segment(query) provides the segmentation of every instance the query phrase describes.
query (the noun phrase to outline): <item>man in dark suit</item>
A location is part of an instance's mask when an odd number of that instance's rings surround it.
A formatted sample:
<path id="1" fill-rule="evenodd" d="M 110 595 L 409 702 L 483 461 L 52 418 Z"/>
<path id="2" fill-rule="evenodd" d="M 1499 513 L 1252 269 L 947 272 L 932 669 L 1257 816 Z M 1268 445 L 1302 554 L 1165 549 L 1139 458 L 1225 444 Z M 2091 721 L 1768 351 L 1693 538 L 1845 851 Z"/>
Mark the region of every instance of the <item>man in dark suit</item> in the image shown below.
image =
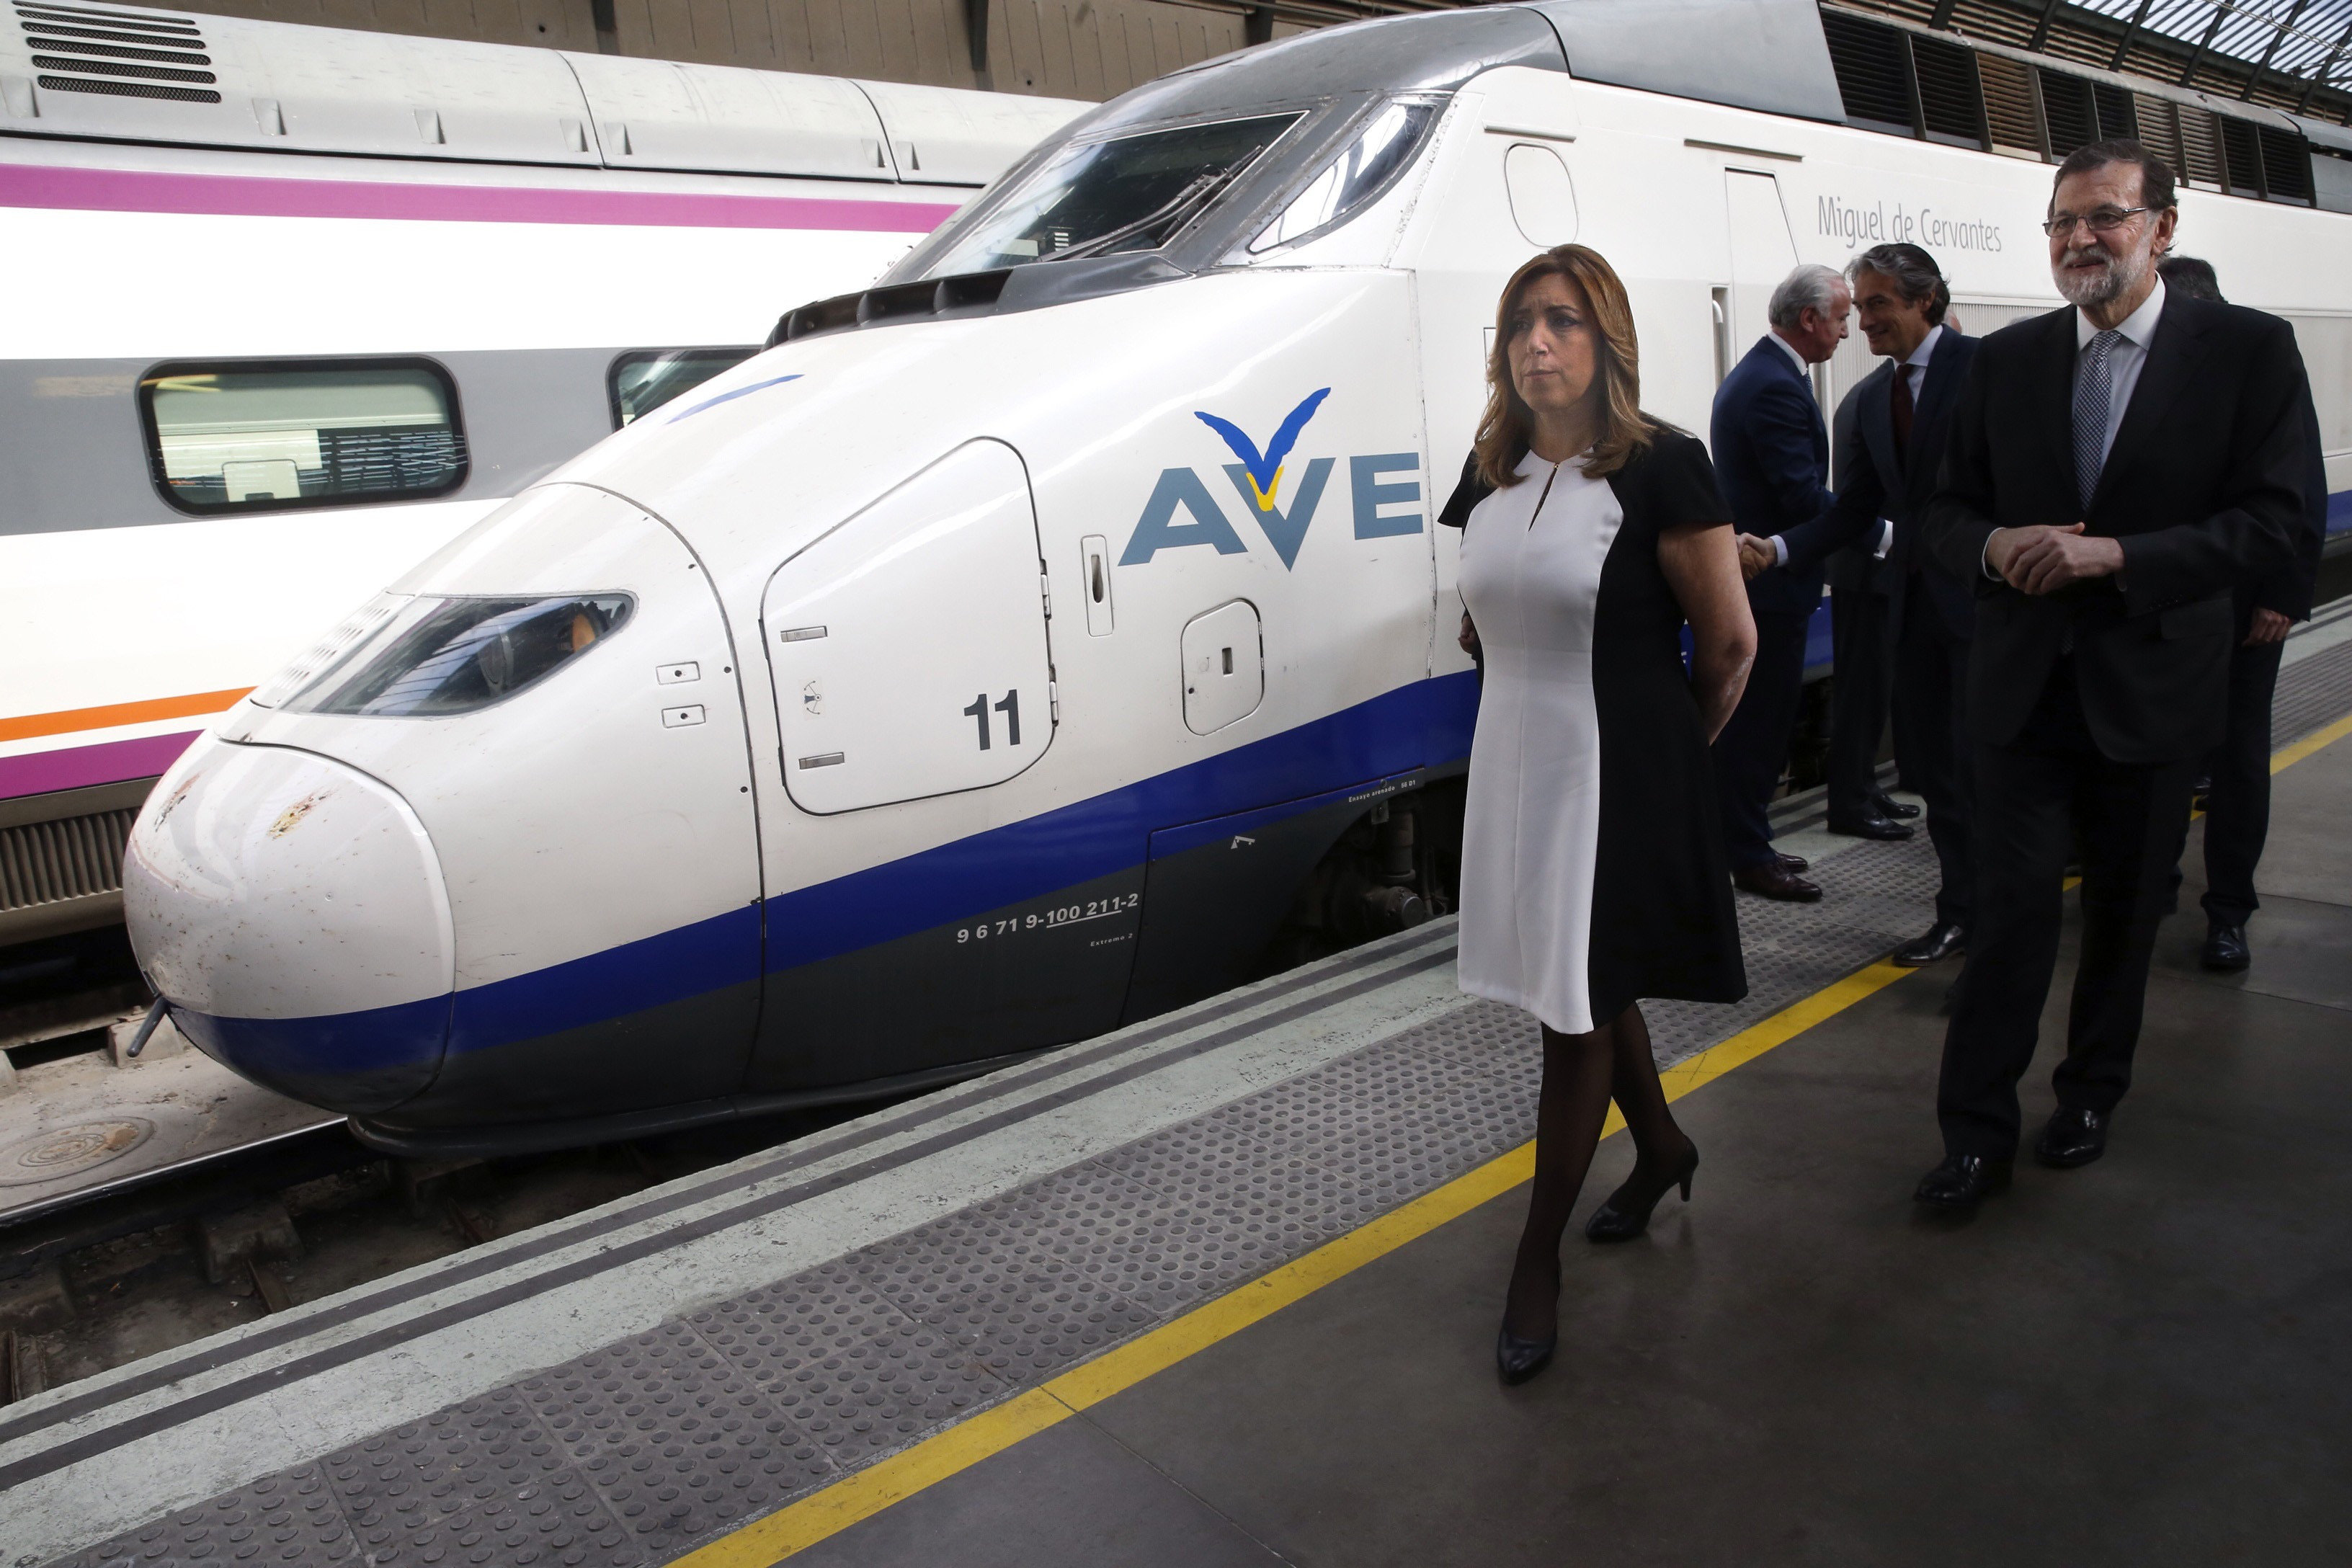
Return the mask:
<path id="1" fill-rule="evenodd" d="M 1832 615 L 1831 722 L 1824 773 L 1829 832 L 1885 840 L 1911 837 L 1908 820 L 1919 816 L 1921 807 L 1898 801 L 1879 786 L 1876 754 L 1888 724 L 1893 658 L 1892 594 L 1900 582 L 1883 554 L 1892 525 L 1883 523 L 1853 544 L 1832 550 L 1821 559 Z M 1851 388 L 1831 420 L 1833 479 L 1841 498 L 1856 462 L 1870 460 L 1856 452 L 1857 396 Z M 1756 554 L 1741 553 L 1743 570 L 1749 575 L 1780 563 L 1764 541 Z"/>
<path id="2" fill-rule="evenodd" d="M 1876 774 L 1877 751 L 1887 728 L 1891 685 L 1892 643 L 1889 598 L 1883 524 L 1879 532 L 1827 553 L 1822 560 L 1831 611 L 1832 677 L 1830 691 L 1830 735 L 1823 767 L 1827 809 L 1839 832 L 1865 837 L 1877 836 L 1876 817 L 1897 828 L 1920 813 L 1917 806 L 1896 801 L 1880 787 Z M 1833 489 L 1842 496 L 1858 457 L 1857 403 L 1851 388 L 1831 417 Z M 1756 570 L 1780 563 L 1776 557 L 1759 553 L 1753 563 Z M 1743 571 L 1750 569 L 1749 556 L 1742 552 Z"/>
<path id="3" fill-rule="evenodd" d="M 1848 268 L 1859 322 L 1874 353 L 1886 358 L 1851 394 L 1855 437 L 1840 458 L 1837 500 L 1831 510 L 1771 540 L 1741 539 L 1743 564 L 1754 569 L 1769 561 L 1801 569 L 1834 551 L 1865 549 L 1879 552 L 1867 590 L 1884 598 L 1895 651 L 1893 693 L 1895 752 L 1905 783 L 1923 795 L 1942 876 L 1930 930 L 1892 954 L 1897 963 L 1918 966 L 1963 952 L 1971 916 L 1972 885 L 1969 775 L 1960 715 L 1975 615 L 1973 585 L 1939 566 L 1920 542 L 1921 522 L 1936 487 L 1952 409 L 1978 344 L 1944 322 L 1950 292 L 1934 259 L 1919 247 L 1897 242 L 1865 250 Z M 1839 830 L 1834 801 L 1830 826 Z"/>
<path id="4" fill-rule="evenodd" d="M 2007 1184 L 2021 1126 L 2017 1083 L 2030 1061 L 2057 952 L 2070 834 L 2083 841 L 2082 941 L 2054 1111 L 2033 1148 L 2039 1162 L 2065 1169 L 2102 1155 L 2113 1110 L 2128 1088 L 2151 952 L 2198 762 L 2225 732 L 2235 590 L 2288 563 L 2304 510 L 2303 366 L 2288 323 L 2255 311 L 2168 294 L 2154 269 L 2178 223 L 2171 172 L 2137 142 L 2113 141 L 2079 148 L 2059 166 L 2047 223 L 2053 278 L 2071 308 L 2016 323 L 1983 340 L 1955 410 L 1941 483 L 1927 512 L 1927 544 L 1949 572 L 1976 579 L 1978 617 L 1967 691 L 1967 724 L 1975 746 L 1976 915 L 1943 1054 L 1937 1109 L 1948 1156 L 1916 1188 L 1921 1205 L 1964 1211 Z"/>
<path id="5" fill-rule="evenodd" d="M 2325 537 L 2328 490 L 2315 405 L 2306 382 L 2301 404 L 2307 446 L 2304 517 L 2294 563 L 2237 591 L 2233 598 L 2237 643 L 2231 654 L 2226 738 L 2207 761 L 2211 784 L 2207 795 L 2204 848 L 2208 889 L 2202 900 L 2209 929 L 2200 960 L 2208 970 L 2241 972 L 2252 963 L 2245 925 L 2259 905 L 2252 880 L 2266 841 L 2270 802 L 2272 713 L 2284 640 L 2292 625 L 2310 616 Z M 2219 303 L 2224 300 L 2211 265 L 2198 258 L 2166 258 L 2158 268 L 2168 291 Z"/>
<path id="6" fill-rule="evenodd" d="M 1724 380 L 1714 399 L 1710 444 L 1719 488 L 1741 533 L 1774 534 L 1820 515 L 1833 500 L 1825 486 L 1828 437 L 1806 368 L 1828 359 L 1846 334 L 1852 299 L 1844 279 L 1828 267 L 1800 266 L 1776 288 L 1767 306 L 1770 329 Z M 1739 704 L 1714 743 L 1729 858 L 1737 886 L 1762 896 L 1795 901 L 1817 901 L 1822 889 L 1801 876 L 1804 862 L 1774 850 L 1767 809 L 1786 763 L 1801 689 L 1806 625 L 1822 598 L 1822 573 L 1817 563 L 1808 570 L 1774 569 L 1749 580 L 1748 590 L 1758 635 L 1757 656 Z"/>

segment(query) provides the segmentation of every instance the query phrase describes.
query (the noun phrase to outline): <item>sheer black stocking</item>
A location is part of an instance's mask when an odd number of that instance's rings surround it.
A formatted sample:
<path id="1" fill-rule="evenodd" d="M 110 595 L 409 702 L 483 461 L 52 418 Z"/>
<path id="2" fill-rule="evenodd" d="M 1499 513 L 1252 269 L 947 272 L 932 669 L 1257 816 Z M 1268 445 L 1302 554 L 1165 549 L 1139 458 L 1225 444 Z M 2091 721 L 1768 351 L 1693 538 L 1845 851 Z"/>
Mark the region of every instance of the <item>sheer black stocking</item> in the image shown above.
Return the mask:
<path id="1" fill-rule="evenodd" d="M 1635 1170 L 1630 1183 L 1644 1189 L 1663 1183 L 1668 1173 L 1679 1171 L 1693 1147 L 1672 1116 L 1662 1087 L 1645 1020 L 1636 1005 L 1629 1006 L 1608 1029 L 1612 1041 L 1612 1096 L 1624 1120 L 1636 1152 Z"/>
<path id="2" fill-rule="evenodd" d="M 1515 1338 L 1541 1342 L 1556 1333 L 1559 1244 L 1591 1161 L 1612 1097 L 1625 1118 L 1637 1150 L 1637 1172 L 1675 1170 L 1685 1156 L 1690 1144 L 1673 1120 L 1658 1078 L 1645 1022 L 1636 1006 L 1630 1006 L 1619 1017 L 1585 1035 L 1566 1035 L 1543 1027 L 1544 1062 L 1538 1116 L 1536 1160 L 1528 1218 L 1516 1255 L 1503 1326 Z"/>

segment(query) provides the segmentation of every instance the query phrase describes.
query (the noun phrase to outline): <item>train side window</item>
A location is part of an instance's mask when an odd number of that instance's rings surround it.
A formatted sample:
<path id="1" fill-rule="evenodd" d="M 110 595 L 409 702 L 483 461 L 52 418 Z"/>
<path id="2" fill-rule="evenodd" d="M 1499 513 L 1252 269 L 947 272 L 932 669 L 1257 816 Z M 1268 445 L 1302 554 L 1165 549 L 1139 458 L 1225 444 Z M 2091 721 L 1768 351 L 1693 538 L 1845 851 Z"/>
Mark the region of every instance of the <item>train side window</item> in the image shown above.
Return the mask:
<path id="1" fill-rule="evenodd" d="M 467 477 L 468 458 L 454 383 L 440 366 L 426 359 L 401 359 L 163 364 L 142 378 L 140 402 L 152 474 L 163 497 L 179 510 L 204 515 L 428 499 L 454 491 Z"/>
<path id="2" fill-rule="evenodd" d="M 608 402 L 616 431 L 761 351 L 755 346 L 632 351 L 619 355 L 614 360 L 607 375 Z"/>

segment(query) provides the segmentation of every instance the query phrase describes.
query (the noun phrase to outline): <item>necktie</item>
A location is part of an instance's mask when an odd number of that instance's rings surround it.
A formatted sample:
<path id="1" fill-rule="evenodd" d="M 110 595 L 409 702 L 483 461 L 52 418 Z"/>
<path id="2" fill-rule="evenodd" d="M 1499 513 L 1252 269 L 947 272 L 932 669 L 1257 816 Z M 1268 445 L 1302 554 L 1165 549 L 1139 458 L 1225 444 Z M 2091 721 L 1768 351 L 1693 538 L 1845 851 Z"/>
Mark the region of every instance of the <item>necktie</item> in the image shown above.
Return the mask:
<path id="1" fill-rule="evenodd" d="M 2096 489 L 2105 456 L 2105 445 L 2113 390 L 2112 353 L 2122 339 L 2119 331 L 2110 330 L 2097 332 L 2082 351 L 2074 394 L 2073 416 L 2078 489 L 2083 508 L 2087 510 Z"/>
<path id="2" fill-rule="evenodd" d="M 1896 365 L 1892 391 L 1892 430 L 1898 457 L 1906 454 L 1915 417 L 1915 404 L 1907 365 Z"/>

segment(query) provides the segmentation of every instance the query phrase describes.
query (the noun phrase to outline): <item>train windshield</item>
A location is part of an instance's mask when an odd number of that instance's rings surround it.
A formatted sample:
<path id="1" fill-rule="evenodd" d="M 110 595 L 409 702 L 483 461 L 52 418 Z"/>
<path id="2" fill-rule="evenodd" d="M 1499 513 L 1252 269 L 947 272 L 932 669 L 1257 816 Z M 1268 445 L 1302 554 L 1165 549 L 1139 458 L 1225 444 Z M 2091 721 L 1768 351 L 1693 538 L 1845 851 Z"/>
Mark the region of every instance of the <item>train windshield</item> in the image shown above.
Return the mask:
<path id="1" fill-rule="evenodd" d="M 344 624 L 328 642 L 257 698 L 257 705 L 279 705 L 287 712 L 374 716 L 443 716 L 478 710 L 529 687 L 617 631 L 632 614 L 634 599 L 625 594 L 541 597 L 383 596 Z"/>
<path id="2" fill-rule="evenodd" d="M 1158 130 L 1065 147 L 1018 187 L 979 215 L 921 269 L 924 278 L 981 272 L 1036 261 L 1154 250 L 1171 238 L 1238 178 L 1301 117 L 1296 112 Z"/>

